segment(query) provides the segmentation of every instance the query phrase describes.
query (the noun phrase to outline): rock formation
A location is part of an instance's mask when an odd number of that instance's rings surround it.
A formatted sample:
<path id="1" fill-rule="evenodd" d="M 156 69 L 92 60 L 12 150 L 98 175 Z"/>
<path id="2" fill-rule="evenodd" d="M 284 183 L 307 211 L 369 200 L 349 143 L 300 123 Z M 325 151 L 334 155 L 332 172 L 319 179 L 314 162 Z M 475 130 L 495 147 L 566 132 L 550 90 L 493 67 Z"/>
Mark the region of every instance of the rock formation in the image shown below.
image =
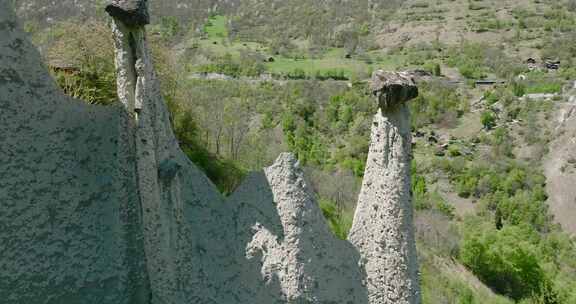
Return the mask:
<path id="1" fill-rule="evenodd" d="M 365 173 L 352 228 L 348 238 L 359 250 L 367 276 L 367 285 L 370 303 L 386 303 L 395 304 L 420 303 L 417 260 L 413 227 L 413 213 L 410 182 L 411 154 L 411 130 L 409 112 L 406 102 L 418 95 L 418 90 L 414 82 L 408 74 L 392 73 L 378 71 L 373 74 L 372 90 L 377 99 L 379 109 L 374 118 L 371 134 L 371 141 Z"/>
<path id="2" fill-rule="evenodd" d="M 63 95 L 48 74 L 37 53 L 25 37 L 6 1 L 0 0 L 0 297 L 3 303 L 32 304 L 37 303 L 172 304 L 319 303 L 368 304 L 393 303 L 418 303 L 411 222 L 409 194 L 404 187 L 409 185 L 408 150 L 404 146 L 404 128 L 408 123 L 403 102 L 415 93 L 413 86 L 406 85 L 402 76 L 389 73 L 389 79 L 402 79 L 401 90 L 390 80 L 377 91 L 386 105 L 376 118 L 384 126 L 390 121 L 389 129 L 378 138 L 389 140 L 388 167 L 383 167 L 383 158 L 372 153 L 367 169 L 367 177 L 391 176 L 373 184 L 391 188 L 389 194 L 380 188 L 363 190 L 351 243 L 336 239 L 330 231 L 294 157 L 283 153 L 273 166 L 252 175 L 228 198 L 224 198 L 206 177 L 180 150 L 171 129 L 169 114 L 162 99 L 146 43 L 146 1 L 112 1 L 106 10 L 112 14 L 116 54 L 119 106 L 109 107 L 91 106 Z M 379 140 L 371 149 L 375 151 L 383 145 Z"/>
<path id="3" fill-rule="evenodd" d="M 127 130 L 131 128 L 131 120 L 120 107 L 94 107 L 72 99 L 61 93 L 43 65 L 39 54 L 27 39 L 6 0 L 0 0 L 0 298 L 2 303 L 144 303 L 149 293 L 144 252 L 140 202 L 138 197 L 132 140 Z"/>

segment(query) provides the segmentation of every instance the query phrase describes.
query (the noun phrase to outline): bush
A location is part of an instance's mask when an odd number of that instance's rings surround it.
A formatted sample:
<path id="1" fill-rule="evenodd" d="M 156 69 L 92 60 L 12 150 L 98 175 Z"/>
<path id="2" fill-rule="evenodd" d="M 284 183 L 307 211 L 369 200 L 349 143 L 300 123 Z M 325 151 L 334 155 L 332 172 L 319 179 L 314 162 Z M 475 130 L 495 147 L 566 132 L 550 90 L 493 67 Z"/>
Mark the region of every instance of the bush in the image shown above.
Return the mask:
<path id="1" fill-rule="evenodd" d="M 411 114 L 411 121 L 413 129 L 417 129 L 432 124 L 444 125 L 446 127 L 454 127 L 457 118 L 461 116 L 464 112 L 468 111 L 468 105 L 460 95 L 455 88 L 438 82 L 422 83 L 419 89 L 420 95 L 409 103 Z"/>
<path id="2" fill-rule="evenodd" d="M 525 95 L 526 93 L 526 87 L 523 83 L 519 82 L 513 82 L 512 85 L 512 90 L 515 96 L 517 97 L 521 97 Z"/>
<path id="3" fill-rule="evenodd" d="M 561 93 L 563 84 L 558 82 L 538 82 L 538 83 L 531 85 L 526 88 L 526 93 L 529 94 L 552 94 Z"/>
<path id="4" fill-rule="evenodd" d="M 413 161 L 411 167 L 411 179 L 413 202 L 416 210 L 433 210 L 438 212 L 453 220 L 455 216 L 455 208 L 447 202 L 444 199 L 437 191 L 429 192 L 427 184 L 426 178 L 417 172 L 417 165 L 415 161 Z"/>
<path id="5" fill-rule="evenodd" d="M 418 210 L 432 209 L 432 205 L 428 199 L 428 191 L 425 178 L 419 175 L 415 172 L 415 163 L 413 163 L 412 184 L 412 191 L 413 195 L 414 207 Z"/>
<path id="6" fill-rule="evenodd" d="M 496 126 L 496 116 L 490 111 L 484 111 L 481 116 L 481 122 L 484 127 L 486 130 L 490 130 Z"/>
<path id="7" fill-rule="evenodd" d="M 233 58 L 231 54 L 227 54 L 222 57 L 216 58 L 214 63 L 203 65 L 198 68 L 201 73 L 216 73 L 225 75 L 236 78 L 243 76 L 250 77 L 256 77 L 262 74 L 266 69 L 264 65 L 255 54 L 252 53 L 242 52 L 239 60 Z"/>
<path id="8" fill-rule="evenodd" d="M 454 46 L 448 50 L 448 57 L 445 62 L 450 66 L 458 68 L 461 74 L 469 80 L 482 79 L 487 77 L 488 73 L 493 73 L 500 77 L 507 79 L 522 71 L 522 65 L 511 58 L 501 49 L 482 43 L 476 43 L 466 42 L 459 46 Z"/>
<path id="9" fill-rule="evenodd" d="M 164 16 L 160 18 L 159 30 L 160 34 L 160 36 L 165 40 L 170 40 L 177 36 L 182 30 L 181 26 L 177 18 L 173 16 Z"/>
<path id="10" fill-rule="evenodd" d="M 317 80 L 349 80 L 349 78 L 345 73 L 343 70 L 326 70 L 328 71 L 320 72 L 322 71 L 317 71 L 314 78 Z"/>
<path id="11" fill-rule="evenodd" d="M 352 227 L 353 219 L 353 212 L 341 210 L 338 208 L 336 204 L 331 201 L 325 199 L 321 199 L 319 203 L 324 216 L 327 220 L 330 227 L 334 234 L 339 238 L 343 240 L 347 239 L 348 233 Z"/>
<path id="12" fill-rule="evenodd" d="M 190 111 L 182 108 L 178 105 L 173 103 L 169 103 L 169 109 L 173 118 L 173 129 L 182 150 L 194 164 L 198 166 L 218 188 L 224 194 L 231 194 L 240 184 L 246 175 L 246 171 L 239 167 L 238 164 L 231 160 L 221 158 L 209 152 L 203 144 L 198 135 L 199 129 L 193 116 Z"/>
<path id="13" fill-rule="evenodd" d="M 118 100 L 116 89 L 116 81 L 112 35 L 109 29 L 105 24 L 97 22 L 88 22 L 79 24 L 64 22 L 56 25 L 52 31 L 54 41 L 50 45 L 47 52 L 49 58 L 57 62 L 63 62 L 67 65 L 73 65 L 74 71 L 70 72 L 53 66 L 50 70 L 58 84 L 67 95 L 77 98 L 92 104 L 107 105 L 111 104 Z"/>
<path id="14" fill-rule="evenodd" d="M 305 71 L 302 69 L 301 69 L 298 68 L 293 70 L 286 75 L 287 78 L 295 80 L 307 79 L 307 75 Z"/>
<path id="15" fill-rule="evenodd" d="M 442 76 L 441 67 L 439 63 L 437 62 L 429 62 L 422 68 L 427 71 L 431 73 L 435 76 Z"/>
<path id="16" fill-rule="evenodd" d="M 448 155 L 452 157 L 456 157 L 461 156 L 461 154 L 460 150 L 457 146 L 453 145 L 450 145 L 448 148 Z"/>
<path id="17" fill-rule="evenodd" d="M 537 254 L 537 247 L 529 241 L 538 236 L 524 228 L 510 226 L 499 231 L 494 228 L 482 228 L 476 227 L 466 233 L 461 249 L 460 258 L 463 263 L 486 284 L 495 291 L 518 301 L 545 293 L 551 284 L 540 264 Z M 547 301 L 543 303 L 556 303 L 553 301 Z"/>

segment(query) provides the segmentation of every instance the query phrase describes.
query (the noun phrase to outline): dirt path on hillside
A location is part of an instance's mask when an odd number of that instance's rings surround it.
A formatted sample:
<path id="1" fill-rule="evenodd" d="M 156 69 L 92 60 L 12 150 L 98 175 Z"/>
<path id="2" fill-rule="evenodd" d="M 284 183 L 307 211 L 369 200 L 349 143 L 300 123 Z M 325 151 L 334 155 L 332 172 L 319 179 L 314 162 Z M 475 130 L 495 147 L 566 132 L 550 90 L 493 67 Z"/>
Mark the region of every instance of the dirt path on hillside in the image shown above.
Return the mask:
<path id="1" fill-rule="evenodd" d="M 549 152 L 544 159 L 544 169 L 547 180 L 547 191 L 549 195 L 548 203 L 556 221 L 561 224 L 564 230 L 576 236 L 576 95 L 572 97 L 570 102 L 558 104 L 557 107 L 552 128 L 553 139 L 549 145 Z"/>

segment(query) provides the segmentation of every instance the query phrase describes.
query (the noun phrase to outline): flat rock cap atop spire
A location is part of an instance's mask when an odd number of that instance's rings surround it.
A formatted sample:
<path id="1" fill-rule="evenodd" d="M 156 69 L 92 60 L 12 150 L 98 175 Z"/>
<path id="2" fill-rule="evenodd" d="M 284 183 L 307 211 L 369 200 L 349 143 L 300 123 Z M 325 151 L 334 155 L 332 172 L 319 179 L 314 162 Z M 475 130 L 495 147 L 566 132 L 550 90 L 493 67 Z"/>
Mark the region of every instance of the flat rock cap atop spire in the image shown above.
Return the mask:
<path id="1" fill-rule="evenodd" d="M 390 72 L 381 70 L 377 70 L 373 74 L 371 82 L 371 88 L 373 95 L 377 97 L 379 105 L 381 108 L 385 109 L 410 100 L 418 96 L 418 89 L 413 79 L 411 74 L 403 72 Z"/>
<path id="2" fill-rule="evenodd" d="M 111 16 L 118 19 L 128 26 L 142 26 L 146 25 L 150 23 L 150 19 L 147 4 L 147 0 L 109 0 L 107 5 L 105 9 Z"/>

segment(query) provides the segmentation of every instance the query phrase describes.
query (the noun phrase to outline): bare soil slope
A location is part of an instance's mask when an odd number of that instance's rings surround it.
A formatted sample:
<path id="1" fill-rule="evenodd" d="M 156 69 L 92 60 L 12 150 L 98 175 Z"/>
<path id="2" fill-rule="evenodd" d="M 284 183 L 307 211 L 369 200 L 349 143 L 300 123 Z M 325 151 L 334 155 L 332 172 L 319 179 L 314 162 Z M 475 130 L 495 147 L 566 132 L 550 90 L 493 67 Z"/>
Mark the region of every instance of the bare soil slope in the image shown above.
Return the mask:
<path id="1" fill-rule="evenodd" d="M 576 235 L 576 192 L 574 188 L 576 184 L 576 156 L 574 152 L 576 149 L 576 96 L 572 96 L 567 103 L 558 104 L 554 122 L 553 140 L 549 145 L 549 152 L 544 161 L 545 174 L 547 178 L 547 191 L 549 195 L 549 206 L 557 222 L 561 224 L 564 230 Z"/>

